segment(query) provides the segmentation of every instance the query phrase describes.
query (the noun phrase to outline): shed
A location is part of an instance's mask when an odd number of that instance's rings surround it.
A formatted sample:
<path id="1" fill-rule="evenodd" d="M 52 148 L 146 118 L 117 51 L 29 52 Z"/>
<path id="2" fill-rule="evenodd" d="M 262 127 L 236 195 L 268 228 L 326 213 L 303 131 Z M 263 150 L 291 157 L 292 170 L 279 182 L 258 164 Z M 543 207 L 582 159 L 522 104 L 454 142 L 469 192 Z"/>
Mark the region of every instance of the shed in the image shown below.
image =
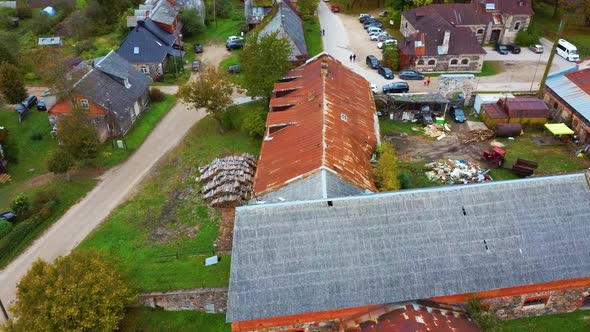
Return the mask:
<path id="1" fill-rule="evenodd" d="M 62 45 L 62 42 L 61 37 L 50 37 L 46 38 L 39 38 L 38 41 L 38 45 L 45 46 L 51 46 L 58 45 Z"/>
<path id="2" fill-rule="evenodd" d="M 482 104 L 481 106 L 480 119 L 485 123 L 487 127 L 491 129 L 495 129 L 498 124 L 504 124 L 509 122 L 509 118 L 508 114 L 501 109 L 498 104 L 494 103 L 495 104 Z"/>
<path id="3" fill-rule="evenodd" d="M 504 106 L 503 108 L 508 114 L 510 123 L 533 124 L 537 124 L 542 125 L 546 123 L 550 115 L 548 106 L 540 99 L 535 97 L 517 97 L 519 98 L 501 99 L 499 101 L 500 107 Z"/>
<path id="4" fill-rule="evenodd" d="M 438 115 L 442 115 L 448 108 L 450 100 L 437 93 L 405 93 L 394 94 L 376 95 L 375 99 L 379 101 L 383 105 L 380 111 L 385 114 L 389 114 L 390 119 L 395 120 L 412 120 L 417 113 L 419 113 L 423 106 L 428 105 L 433 112 Z"/>
<path id="5" fill-rule="evenodd" d="M 473 107 L 475 112 L 479 114 L 482 105 L 485 104 L 491 104 L 495 103 L 501 98 L 515 98 L 514 94 L 508 93 L 504 93 L 506 94 L 477 94 L 475 98 L 474 105 Z"/>
<path id="6" fill-rule="evenodd" d="M 45 14 L 51 17 L 54 17 L 56 14 L 56 12 L 54 8 L 50 6 L 46 7 L 41 11 L 41 14 Z"/>

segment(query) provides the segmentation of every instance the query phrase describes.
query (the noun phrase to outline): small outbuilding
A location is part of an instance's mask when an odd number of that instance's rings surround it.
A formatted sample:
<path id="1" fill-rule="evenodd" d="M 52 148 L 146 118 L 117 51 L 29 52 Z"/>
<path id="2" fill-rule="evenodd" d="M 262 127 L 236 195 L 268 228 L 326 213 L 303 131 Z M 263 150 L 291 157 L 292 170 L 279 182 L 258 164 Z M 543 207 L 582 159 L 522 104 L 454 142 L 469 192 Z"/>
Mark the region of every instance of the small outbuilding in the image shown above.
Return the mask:
<path id="1" fill-rule="evenodd" d="M 424 106 L 428 106 L 435 115 L 443 115 L 448 109 L 451 101 L 438 93 L 400 93 L 398 94 L 388 94 L 375 96 L 375 98 L 381 105 L 379 110 L 383 115 L 387 115 L 391 120 L 404 121 L 411 121 L 418 115 Z"/>
<path id="2" fill-rule="evenodd" d="M 540 99 L 532 97 L 520 97 L 511 99 L 501 98 L 494 104 L 483 104 L 481 108 L 480 117 L 485 124 L 492 130 L 500 123 L 519 123 L 523 125 L 529 125 L 533 124 L 542 125 L 546 123 L 549 116 L 549 110 L 546 104 Z"/>
<path id="3" fill-rule="evenodd" d="M 38 45 L 43 46 L 59 46 L 63 44 L 61 37 L 49 37 L 47 38 L 38 38 Z"/>

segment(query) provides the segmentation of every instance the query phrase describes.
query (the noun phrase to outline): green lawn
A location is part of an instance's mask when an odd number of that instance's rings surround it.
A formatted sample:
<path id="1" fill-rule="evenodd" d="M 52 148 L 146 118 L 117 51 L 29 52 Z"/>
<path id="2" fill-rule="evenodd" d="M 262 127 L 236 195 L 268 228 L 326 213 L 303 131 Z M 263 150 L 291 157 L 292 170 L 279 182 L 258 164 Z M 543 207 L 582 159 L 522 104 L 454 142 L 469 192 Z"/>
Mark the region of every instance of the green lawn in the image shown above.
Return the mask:
<path id="1" fill-rule="evenodd" d="M 381 118 L 379 122 L 381 134 L 382 136 L 389 135 L 396 133 L 404 133 L 410 135 L 424 135 L 423 125 L 420 123 L 403 122 L 399 121 L 394 121 L 387 119 Z"/>
<path id="2" fill-rule="evenodd" d="M 28 197 L 34 197 L 35 194 L 41 191 L 54 190 L 57 194 L 58 200 L 47 219 L 40 224 L 31 232 L 25 237 L 17 248 L 6 255 L 0 257 L 0 268 L 4 268 L 12 259 L 22 252 L 44 231 L 56 221 L 74 204 L 83 197 L 95 186 L 96 182 L 94 179 L 81 179 L 69 181 L 61 179 L 55 179 L 48 183 L 42 186 L 36 187 L 27 191 Z"/>
<path id="3" fill-rule="evenodd" d="M 429 181 L 425 174 L 426 171 L 424 165 L 427 163 L 423 161 L 413 162 L 406 162 L 398 161 L 399 169 L 399 173 L 398 177 L 400 182 L 401 189 L 412 189 L 429 187 L 440 186 L 443 184 Z"/>
<path id="4" fill-rule="evenodd" d="M 97 166 L 102 167 L 111 167 L 122 162 L 141 146 L 143 142 L 160 121 L 170 110 L 175 105 L 176 101 L 175 96 L 167 95 L 163 101 L 159 102 L 153 102 L 148 105 L 148 111 L 141 114 L 140 118 L 136 120 L 132 127 L 128 132 L 125 137 L 128 149 L 113 148 L 109 139 L 103 144 L 101 154 L 97 161 Z"/>
<path id="5" fill-rule="evenodd" d="M 133 199 L 116 208 L 107 220 L 81 243 L 80 248 L 96 248 L 120 259 L 125 266 L 129 267 L 135 285 L 142 291 L 162 291 L 185 288 L 227 286 L 229 276 L 230 256 L 223 256 L 219 264 L 205 268 L 203 263 L 204 258 L 213 254 L 213 242 L 218 235 L 219 221 L 219 214 L 216 210 L 208 208 L 200 198 L 199 185 L 195 182 L 196 168 L 223 154 L 230 152 L 248 152 L 254 154 L 258 153 L 260 142 L 236 130 L 227 130 L 221 136 L 213 119 L 207 117 L 199 122 L 192 128 L 187 137 L 160 165 L 156 170 L 154 176 L 144 181 Z M 253 106 L 247 105 L 233 108 L 248 110 Z"/>
<path id="6" fill-rule="evenodd" d="M 587 311 L 579 311 L 568 313 L 559 314 L 517 319 L 500 322 L 499 327 L 502 332 L 557 332 L 561 331 L 574 332 L 586 332 L 590 331 L 590 311 L 586 310 Z"/>
<path id="7" fill-rule="evenodd" d="M 211 314 L 195 311 L 166 311 L 148 308 L 133 308 L 127 310 L 125 318 L 120 324 L 119 331 L 124 332 L 135 332 L 139 331 L 148 332 L 165 332 L 188 331 L 211 332 L 231 332 L 231 325 L 225 322 L 225 314 Z"/>
<path id="8" fill-rule="evenodd" d="M 239 56 L 242 50 L 237 50 L 233 51 L 231 56 L 222 60 L 219 66 L 219 70 L 223 72 L 227 72 L 228 67 L 232 65 L 240 65 Z M 244 86 L 245 77 L 243 73 L 236 74 L 230 74 L 230 78 L 233 83 L 238 86 Z"/>
<path id="9" fill-rule="evenodd" d="M 304 35 L 309 58 L 312 57 L 322 52 L 323 48 L 321 33 L 321 27 L 316 17 L 308 17 L 303 20 Z"/>
<path id="10" fill-rule="evenodd" d="M 4 184 L 0 184 L 0 208 L 3 210 L 7 209 L 13 196 L 24 190 L 25 183 L 32 178 L 47 172 L 47 168 L 46 164 L 49 153 L 57 149 L 57 142 L 54 138 L 50 136 L 51 127 L 46 112 L 39 112 L 34 108 L 30 111 L 29 116 L 21 123 L 18 122 L 18 114 L 11 108 L 6 108 L 0 111 L 0 126 L 7 128 L 9 132 L 8 140 L 14 143 L 5 148 L 7 154 L 15 156 L 17 161 L 8 163 L 8 172 L 12 178 L 11 182 Z M 31 134 L 38 133 L 42 135 L 42 140 L 31 140 Z"/>

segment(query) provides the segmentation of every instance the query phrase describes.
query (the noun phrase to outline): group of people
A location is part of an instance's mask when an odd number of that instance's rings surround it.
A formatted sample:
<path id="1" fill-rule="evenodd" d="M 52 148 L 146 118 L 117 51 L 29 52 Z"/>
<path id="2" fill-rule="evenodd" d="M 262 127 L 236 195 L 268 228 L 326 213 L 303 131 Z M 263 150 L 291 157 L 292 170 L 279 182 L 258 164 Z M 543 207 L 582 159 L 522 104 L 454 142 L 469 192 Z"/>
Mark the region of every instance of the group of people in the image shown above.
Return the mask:
<path id="1" fill-rule="evenodd" d="M 356 62 L 356 54 L 351 54 L 349 57 L 350 62 Z"/>

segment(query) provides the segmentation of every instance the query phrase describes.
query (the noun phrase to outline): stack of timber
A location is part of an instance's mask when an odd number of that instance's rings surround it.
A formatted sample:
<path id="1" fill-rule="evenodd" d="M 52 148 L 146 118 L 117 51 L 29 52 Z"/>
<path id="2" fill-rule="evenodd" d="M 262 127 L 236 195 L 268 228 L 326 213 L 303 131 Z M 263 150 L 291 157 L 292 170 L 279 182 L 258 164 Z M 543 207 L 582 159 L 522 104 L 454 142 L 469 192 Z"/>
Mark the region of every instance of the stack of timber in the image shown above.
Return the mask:
<path id="1" fill-rule="evenodd" d="M 467 138 L 463 140 L 463 143 L 466 144 L 480 141 L 484 141 L 492 138 L 495 137 L 495 132 L 492 130 L 486 129 L 484 130 L 476 130 L 470 131 Z"/>

